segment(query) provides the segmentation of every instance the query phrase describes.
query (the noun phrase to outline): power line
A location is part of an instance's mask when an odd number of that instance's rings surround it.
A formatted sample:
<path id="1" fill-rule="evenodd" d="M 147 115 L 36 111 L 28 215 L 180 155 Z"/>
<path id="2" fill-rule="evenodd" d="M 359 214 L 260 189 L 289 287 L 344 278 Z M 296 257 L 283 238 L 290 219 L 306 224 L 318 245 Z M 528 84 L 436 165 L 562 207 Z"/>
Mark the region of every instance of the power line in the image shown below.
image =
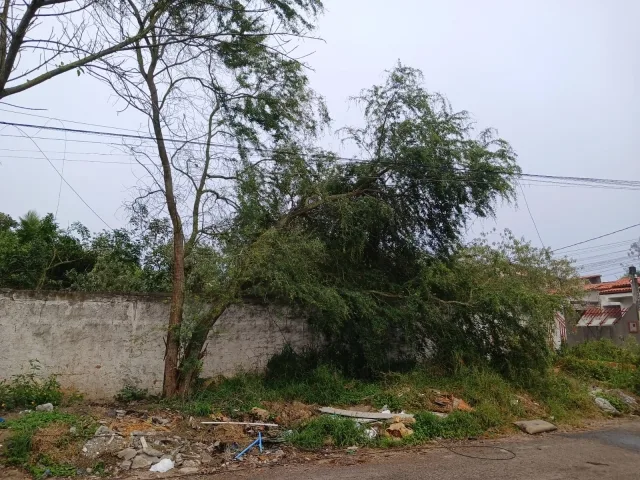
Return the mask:
<path id="1" fill-rule="evenodd" d="M 586 243 L 606 237 L 624 231 L 640 226 L 640 223 L 639 223 L 608 233 L 592 238 L 579 242 L 566 246 L 553 250 L 554 253 L 568 248 Z"/>
<path id="2" fill-rule="evenodd" d="M 0 125 L 17 126 L 27 128 L 92 135 L 133 139 L 151 141 L 156 141 L 156 138 L 152 136 L 136 134 L 128 134 L 90 130 L 56 127 L 45 125 L 39 125 L 0 121 Z M 554 179 L 576 182 L 614 185 L 619 186 L 640 187 L 640 182 L 615 179 L 563 176 L 540 174 L 523 173 L 515 174 L 510 171 L 505 171 L 501 173 L 517 176 L 527 177 L 534 181 L 538 181 Z M 206 146 L 207 142 L 191 139 L 185 139 L 166 137 L 164 140 L 168 142 Z M 369 161 L 357 158 L 336 157 L 336 159 L 353 163 L 367 163 Z M 276 153 L 277 151 L 273 149 L 254 147 L 245 147 L 249 150 L 264 153 Z M 211 146 L 235 149 L 236 147 L 232 145 L 216 143 L 211 143 Z M 377 162 L 382 165 L 398 165 L 402 162 Z M 46 137 L 44 139 L 55 140 Z"/>
<path id="3" fill-rule="evenodd" d="M 62 122 L 70 123 L 80 125 L 90 126 L 117 130 L 131 132 L 135 133 L 139 133 L 139 130 L 130 129 L 99 124 L 90 123 L 63 119 L 41 115 L 23 112 L 19 112 L 0 108 L 0 111 L 21 115 L 39 118 L 50 120 L 56 120 Z"/>
<path id="4" fill-rule="evenodd" d="M 543 248 L 545 248 L 545 245 L 542 239 L 536 223 L 531 211 L 523 188 L 519 181 L 518 184 L 522 193 L 525 203 L 527 209 L 531 220 L 534 226 L 536 232 L 541 243 Z"/>
<path id="5" fill-rule="evenodd" d="M 63 182 L 71 189 L 87 208 L 105 225 L 108 229 L 113 230 L 105 220 L 92 208 L 63 176 L 54 165 L 42 151 L 41 153 L 47 160 L 51 166 L 60 177 Z M 39 150 L 38 144 L 25 133 L 21 128 L 16 126 L 17 129 L 22 132 L 24 136 L 30 139 Z"/>

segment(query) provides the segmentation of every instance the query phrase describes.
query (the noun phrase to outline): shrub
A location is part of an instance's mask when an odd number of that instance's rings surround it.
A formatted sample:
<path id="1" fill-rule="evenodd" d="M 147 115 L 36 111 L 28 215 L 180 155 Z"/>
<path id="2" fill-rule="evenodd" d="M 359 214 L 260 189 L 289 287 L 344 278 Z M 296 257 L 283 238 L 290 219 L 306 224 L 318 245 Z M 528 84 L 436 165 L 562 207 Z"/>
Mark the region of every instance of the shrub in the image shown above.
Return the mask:
<path id="1" fill-rule="evenodd" d="M 41 377 L 39 374 L 40 366 L 38 360 L 30 361 L 30 372 L 25 374 L 15 375 L 9 380 L 0 381 L 0 408 L 9 410 L 20 407 L 32 407 L 36 405 L 49 402 L 55 404 L 59 404 L 63 396 L 59 384 L 55 375 L 51 375 L 47 377 Z"/>
<path id="2" fill-rule="evenodd" d="M 357 424 L 353 419 L 328 416 L 320 416 L 310 421 L 299 430 L 294 432 L 289 439 L 292 444 L 300 448 L 311 449 L 321 448 L 324 445 L 330 445 L 340 447 L 345 447 L 364 444 L 369 441 L 365 434 L 363 427 Z"/>
<path id="3" fill-rule="evenodd" d="M 143 400 L 148 398 L 149 394 L 147 389 L 142 389 L 131 384 L 127 384 L 115 395 L 115 399 L 120 402 L 128 403 L 129 402 Z"/>

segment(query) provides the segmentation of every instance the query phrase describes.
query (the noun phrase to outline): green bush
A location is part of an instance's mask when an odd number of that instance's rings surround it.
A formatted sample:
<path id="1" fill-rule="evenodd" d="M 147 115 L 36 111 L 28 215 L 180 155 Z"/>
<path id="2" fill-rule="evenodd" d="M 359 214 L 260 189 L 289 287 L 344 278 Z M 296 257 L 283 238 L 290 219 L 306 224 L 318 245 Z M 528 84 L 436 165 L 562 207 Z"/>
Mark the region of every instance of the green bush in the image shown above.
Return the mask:
<path id="1" fill-rule="evenodd" d="M 120 402 L 126 403 L 136 401 L 147 399 L 149 395 L 147 389 L 142 389 L 133 385 L 127 384 L 115 395 L 115 399 Z"/>
<path id="2" fill-rule="evenodd" d="M 484 429 L 478 416 L 474 413 L 468 412 L 457 411 L 452 413 L 445 418 L 440 418 L 433 414 L 428 412 L 423 412 L 416 414 L 416 422 L 413 426 L 414 432 L 414 440 L 426 440 L 436 438 L 464 438 L 477 436 L 483 433 Z"/>
<path id="3" fill-rule="evenodd" d="M 622 346 L 618 346 L 608 339 L 601 339 L 603 340 L 585 342 L 565 349 L 564 356 L 587 360 L 633 364 L 636 365 L 640 363 L 640 345 L 636 341 L 626 342 Z"/>
<path id="4" fill-rule="evenodd" d="M 39 404 L 46 403 L 59 404 L 63 396 L 58 382 L 56 376 L 52 375 L 43 378 L 39 374 L 40 366 L 38 361 L 30 361 L 31 368 L 30 372 L 26 374 L 15 375 L 9 380 L 0 381 L 0 409 L 4 409 L 8 410 L 21 407 L 32 407 Z"/>
<path id="5" fill-rule="evenodd" d="M 301 428 L 293 433 L 288 440 L 294 445 L 300 448 L 309 449 L 314 449 L 319 448 L 325 445 L 330 445 L 340 447 L 347 447 L 355 445 L 363 445 L 369 441 L 365 434 L 364 428 L 351 419 L 328 416 L 321 416 L 313 419 Z"/>

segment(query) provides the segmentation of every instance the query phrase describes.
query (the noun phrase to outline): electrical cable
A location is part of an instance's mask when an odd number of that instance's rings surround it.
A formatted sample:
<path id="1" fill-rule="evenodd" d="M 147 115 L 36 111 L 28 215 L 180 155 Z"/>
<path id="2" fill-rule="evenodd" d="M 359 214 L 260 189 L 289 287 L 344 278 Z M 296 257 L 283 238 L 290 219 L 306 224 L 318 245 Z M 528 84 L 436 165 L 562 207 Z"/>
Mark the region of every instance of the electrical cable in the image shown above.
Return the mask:
<path id="1" fill-rule="evenodd" d="M 105 220 L 89 205 L 75 189 L 64 177 L 58 170 L 55 166 L 42 151 L 42 154 L 51 166 L 60 177 L 63 182 L 71 189 L 87 208 L 105 225 L 108 229 L 113 230 Z M 22 132 L 25 137 L 30 139 L 39 150 L 39 145 L 25 133 L 20 127 L 15 127 Z"/>
<path id="2" fill-rule="evenodd" d="M 538 237 L 541 243 L 543 248 L 545 248 L 545 245 L 542 239 L 536 223 L 529 206 L 524 190 L 519 181 L 518 184 L 522 193 L 528 213 L 533 224 Z"/>
<path id="3" fill-rule="evenodd" d="M 566 246 L 552 250 L 554 253 L 568 248 L 586 243 L 606 237 L 624 231 L 640 226 L 640 223 L 639 223 L 624 228 L 595 237 L 582 241 Z"/>
<path id="4" fill-rule="evenodd" d="M 155 137 L 147 135 L 133 134 L 128 134 L 91 130 L 64 128 L 45 125 L 39 125 L 0 121 L 0 125 L 17 126 L 24 128 L 30 128 L 53 131 L 102 136 L 123 138 L 152 141 L 156 141 Z M 554 179 L 567 180 L 573 182 L 583 182 L 621 186 L 640 187 L 640 182 L 615 179 L 563 176 L 541 174 L 521 173 L 514 173 L 510 171 L 504 171 L 505 174 L 530 178 L 534 181 L 542 181 L 539 179 Z M 185 139 L 166 137 L 164 140 L 168 142 L 206 146 L 207 142 L 191 139 Z M 369 163 L 369 161 L 357 158 L 339 157 L 335 159 L 352 163 Z M 277 151 L 273 149 L 254 147 L 247 147 L 248 150 L 264 153 L 276 153 Z M 232 145 L 215 143 L 210 144 L 215 147 L 237 149 Z M 401 164 L 401 162 L 377 162 L 382 165 L 396 165 Z"/>

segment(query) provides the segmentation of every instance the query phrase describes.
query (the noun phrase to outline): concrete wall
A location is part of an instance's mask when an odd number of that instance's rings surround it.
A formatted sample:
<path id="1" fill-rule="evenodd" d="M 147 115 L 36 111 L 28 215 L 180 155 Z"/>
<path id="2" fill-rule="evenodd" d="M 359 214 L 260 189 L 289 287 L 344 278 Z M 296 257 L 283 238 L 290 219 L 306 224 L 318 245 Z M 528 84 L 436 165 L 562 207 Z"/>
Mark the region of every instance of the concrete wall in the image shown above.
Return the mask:
<path id="1" fill-rule="evenodd" d="M 53 292 L 0 291 L 0 379 L 27 371 L 31 360 L 37 359 L 43 367 L 42 374 L 58 374 L 63 387 L 76 389 L 92 399 L 110 398 L 128 382 L 155 392 L 160 392 L 162 384 L 165 324 L 168 318 L 168 299 L 163 296 L 90 294 Z M 227 375 L 243 370 L 261 370 L 272 355 L 280 351 L 287 342 L 296 348 L 312 344 L 313 336 L 305 322 L 288 316 L 283 310 L 250 305 L 230 308 L 220 319 L 210 334 L 202 376 Z"/>
<path id="2" fill-rule="evenodd" d="M 639 322 L 634 308 L 630 308 L 614 325 L 610 326 L 597 327 L 593 326 L 579 327 L 575 326 L 571 327 L 567 327 L 567 345 L 573 345 L 593 340 L 607 339 L 612 340 L 615 344 L 620 345 L 624 343 L 627 338 L 633 338 L 637 341 L 640 341 L 640 334 L 636 333 L 630 333 L 629 322 Z"/>

